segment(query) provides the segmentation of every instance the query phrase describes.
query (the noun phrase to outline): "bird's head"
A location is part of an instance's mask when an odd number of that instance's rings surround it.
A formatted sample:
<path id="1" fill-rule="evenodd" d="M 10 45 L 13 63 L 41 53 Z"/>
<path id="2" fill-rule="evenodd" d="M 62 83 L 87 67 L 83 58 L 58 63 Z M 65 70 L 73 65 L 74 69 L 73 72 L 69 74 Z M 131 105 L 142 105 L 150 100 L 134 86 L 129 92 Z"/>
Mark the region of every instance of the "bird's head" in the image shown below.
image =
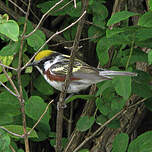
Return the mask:
<path id="1" fill-rule="evenodd" d="M 53 58 L 53 54 L 56 54 L 56 52 L 51 50 L 43 50 L 38 53 L 37 54 L 34 59 L 32 63 L 31 63 L 26 66 L 39 66 L 37 65 L 42 64 L 48 60 L 51 60 Z"/>

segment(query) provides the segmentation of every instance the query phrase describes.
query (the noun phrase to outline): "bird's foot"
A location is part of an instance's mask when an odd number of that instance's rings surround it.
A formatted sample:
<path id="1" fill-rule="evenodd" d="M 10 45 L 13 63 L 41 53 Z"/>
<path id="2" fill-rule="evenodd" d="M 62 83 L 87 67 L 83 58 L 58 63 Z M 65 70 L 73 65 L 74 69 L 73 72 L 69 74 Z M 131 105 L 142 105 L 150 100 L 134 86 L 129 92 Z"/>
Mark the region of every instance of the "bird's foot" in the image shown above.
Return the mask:
<path id="1" fill-rule="evenodd" d="M 58 102 L 57 105 L 57 110 L 59 111 L 60 109 L 64 109 L 68 106 L 64 103 L 62 103 Z"/>

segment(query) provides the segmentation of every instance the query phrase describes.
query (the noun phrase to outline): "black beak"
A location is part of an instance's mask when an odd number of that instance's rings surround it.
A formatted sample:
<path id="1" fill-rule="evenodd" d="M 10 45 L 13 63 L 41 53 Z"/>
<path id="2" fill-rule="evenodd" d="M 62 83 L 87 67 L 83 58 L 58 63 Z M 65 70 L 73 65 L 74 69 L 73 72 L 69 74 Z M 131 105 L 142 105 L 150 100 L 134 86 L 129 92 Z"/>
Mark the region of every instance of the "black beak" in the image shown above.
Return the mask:
<path id="1" fill-rule="evenodd" d="M 29 63 L 26 67 L 34 66 L 38 65 L 38 62 L 31 62 L 33 63 Z"/>

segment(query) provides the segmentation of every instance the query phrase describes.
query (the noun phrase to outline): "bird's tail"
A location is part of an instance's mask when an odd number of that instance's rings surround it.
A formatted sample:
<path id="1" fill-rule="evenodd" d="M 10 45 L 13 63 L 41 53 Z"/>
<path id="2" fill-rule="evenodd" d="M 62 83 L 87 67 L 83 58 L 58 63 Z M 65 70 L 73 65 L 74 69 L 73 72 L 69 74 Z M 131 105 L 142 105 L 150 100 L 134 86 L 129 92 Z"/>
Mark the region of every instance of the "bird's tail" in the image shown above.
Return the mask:
<path id="1" fill-rule="evenodd" d="M 137 76 L 137 74 L 132 72 L 128 72 L 124 71 L 125 72 L 121 71 L 117 71 L 105 70 L 100 70 L 99 68 L 99 75 L 102 76 Z"/>

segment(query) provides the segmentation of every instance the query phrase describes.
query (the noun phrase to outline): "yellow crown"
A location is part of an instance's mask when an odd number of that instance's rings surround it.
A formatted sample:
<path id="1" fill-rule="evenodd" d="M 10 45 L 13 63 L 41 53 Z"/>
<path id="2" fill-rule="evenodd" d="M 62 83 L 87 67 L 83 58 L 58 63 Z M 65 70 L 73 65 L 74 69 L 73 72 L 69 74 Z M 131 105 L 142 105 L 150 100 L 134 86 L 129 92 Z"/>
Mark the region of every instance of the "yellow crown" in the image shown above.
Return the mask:
<path id="1" fill-rule="evenodd" d="M 34 60 L 37 61 L 39 61 L 48 56 L 52 54 L 54 51 L 50 50 L 45 50 L 41 51 L 36 55 Z"/>

